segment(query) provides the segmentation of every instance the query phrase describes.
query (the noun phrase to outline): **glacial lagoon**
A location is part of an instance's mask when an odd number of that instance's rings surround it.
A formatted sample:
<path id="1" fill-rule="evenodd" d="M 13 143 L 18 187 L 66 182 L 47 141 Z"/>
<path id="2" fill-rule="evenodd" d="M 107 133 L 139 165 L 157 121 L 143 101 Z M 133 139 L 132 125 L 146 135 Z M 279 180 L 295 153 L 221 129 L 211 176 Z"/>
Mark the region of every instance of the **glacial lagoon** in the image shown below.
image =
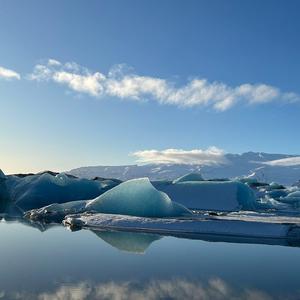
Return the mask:
<path id="1" fill-rule="evenodd" d="M 194 239 L 143 233 L 108 231 L 95 231 L 84 229 L 73 232 L 61 225 L 42 225 L 21 220 L 3 219 L 0 223 L 1 240 L 0 253 L 0 299 L 199 299 L 299 299 L 300 295 L 300 249 L 295 245 L 271 245 L 239 240 L 231 241 L 217 238 L 213 241 L 208 238 Z"/>

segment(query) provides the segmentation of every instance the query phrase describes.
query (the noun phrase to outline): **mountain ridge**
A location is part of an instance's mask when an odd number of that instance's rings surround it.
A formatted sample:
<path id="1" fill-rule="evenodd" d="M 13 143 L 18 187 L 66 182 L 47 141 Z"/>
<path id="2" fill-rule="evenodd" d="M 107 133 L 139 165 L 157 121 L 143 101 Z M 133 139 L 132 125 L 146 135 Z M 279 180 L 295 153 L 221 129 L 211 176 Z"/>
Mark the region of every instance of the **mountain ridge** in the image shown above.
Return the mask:
<path id="1" fill-rule="evenodd" d="M 249 176 L 256 178 L 261 181 L 271 182 L 274 181 L 284 184 L 292 184 L 300 179 L 300 164 L 285 166 L 280 166 L 280 160 L 284 161 L 288 158 L 295 158 L 300 157 L 300 155 L 278 154 L 251 151 L 240 154 L 236 154 L 228 153 L 224 155 L 227 163 L 219 163 L 207 165 L 203 164 L 175 164 L 169 163 L 161 164 L 157 163 L 137 165 L 139 164 L 132 164 L 116 166 L 89 166 L 76 168 L 66 172 L 67 173 L 78 177 L 91 178 L 99 176 L 103 177 L 116 178 L 122 180 L 127 180 L 139 177 L 149 177 L 150 180 L 174 180 L 174 179 L 191 172 L 200 172 L 204 178 L 231 178 Z M 276 161 L 276 165 L 272 165 L 271 161 Z M 299 162 L 296 158 L 294 162 Z"/>

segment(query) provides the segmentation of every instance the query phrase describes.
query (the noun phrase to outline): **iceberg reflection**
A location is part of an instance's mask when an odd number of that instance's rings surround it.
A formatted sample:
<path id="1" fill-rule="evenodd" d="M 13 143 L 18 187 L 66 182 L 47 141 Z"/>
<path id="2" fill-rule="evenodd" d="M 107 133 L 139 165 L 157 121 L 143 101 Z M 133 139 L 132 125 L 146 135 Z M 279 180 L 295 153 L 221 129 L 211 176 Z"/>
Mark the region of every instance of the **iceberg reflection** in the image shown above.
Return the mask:
<path id="1" fill-rule="evenodd" d="M 100 231 L 90 230 L 93 232 L 100 238 L 115 248 L 119 250 L 133 253 L 138 254 L 144 254 L 148 247 L 155 241 L 161 239 L 161 236 L 153 234 L 139 233 L 134 232 L 116 231 Z"/>

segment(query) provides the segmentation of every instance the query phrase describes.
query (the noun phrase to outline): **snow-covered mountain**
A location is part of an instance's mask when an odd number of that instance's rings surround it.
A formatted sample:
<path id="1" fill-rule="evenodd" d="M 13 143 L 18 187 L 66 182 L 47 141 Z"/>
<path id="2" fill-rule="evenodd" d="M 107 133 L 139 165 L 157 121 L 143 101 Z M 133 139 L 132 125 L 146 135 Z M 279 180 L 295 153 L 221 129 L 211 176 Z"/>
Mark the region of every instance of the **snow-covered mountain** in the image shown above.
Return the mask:
<path id="1" fill-rule="evenodd" d="M 172 180 L 185 174 L 192 172 L 201 172 L 204 178 L 231 178 L 245 176 L 253 176 L 261 181 L 270 182 L 275 181 L 284 184 L 290 185 L 300 179 L 300 156 L 295 155 L 273 154 L 258 152 L 248 152 L 241 154 L 225 154 L 225 162 L 208 165 L 174 164 L 156 164 L 134 165 L 112 166 L 93 166 L 77 168 L 66 172 L 79 177 L 91 178 L 95 177 L 116 178 L 122 180 L 126 180 L 141 177 L 148 177 L 152 180 L 156 180 L 167 179 Z"/>

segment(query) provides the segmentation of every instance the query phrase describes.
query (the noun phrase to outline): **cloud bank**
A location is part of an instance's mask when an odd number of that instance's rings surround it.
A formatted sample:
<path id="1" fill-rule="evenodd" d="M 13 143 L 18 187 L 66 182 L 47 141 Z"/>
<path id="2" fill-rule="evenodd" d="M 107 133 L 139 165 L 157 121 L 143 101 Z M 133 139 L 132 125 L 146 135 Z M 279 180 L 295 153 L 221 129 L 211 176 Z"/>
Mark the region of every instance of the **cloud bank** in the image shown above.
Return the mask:
<path id="1" fill-rule="evenodd" d="M 0 80 L 1 78 L 11 80 L 11 79 L 15 79 L 20 80 L 21 78 L 20 74 L 10 69 L 5 68 L 0 66 Z"/>
<path id="2" fill-rule="evenodd" d="M 99 72 L 93 72 L 73 62 L 62 63 L 53 59 L 49 59 L 46 63 L 36 65 L 33 71 L 29 76 L 30 80 L 43 81 L 51 81 L 66 86 L 71 90 L 75 92 L 84 93 L 96 97 L 102 97 L 106 96 L 135 101 L 154 100 L 161 104 L 174 105 L 180 107 L 211 107 L 216 110 L 221 111 L 225 111 L 240 102 L 248 104 L 260 104 L 274 101 L 289 102 L 300 101 L 300 95 L 290 92 L 282 92 L 279 88 L 265 84 L 253 84 L 247 83 L 236 86 L 230 86 L 225 83 L 219 82 L 211 82 L 203 78 L 195 78 L 189 81 L 184 85 L 179 87 L 174 83 L 165 79 L 147 76 L 140 76 L 120 65 L 115 66 L 106 74 Z"/>
<path id="3" fill-rule="evenodd" d="M 271 166 L 279 166 L 285 167 L 296 166 L 300 166 L 300 156 L 296 156 L 298 157 L 291 157 L 277 160 L 267 161 L 268 162 L 263 162 L 263 164 Z"/>
<path id="4" fill-rule="evenodd" d="M 199 149 L 190 150 L 174 149 L 168 149 L 160 151 L 158 150 L 148 150 L 138 151 L 131 154 L 136 158 L 138 163 L 159 163 L 190 164 L 209 165 L 222 164 L 226 164 L 227 160 L 224 154 L 224 151 L 213 146 L 205 150 Z"/>

